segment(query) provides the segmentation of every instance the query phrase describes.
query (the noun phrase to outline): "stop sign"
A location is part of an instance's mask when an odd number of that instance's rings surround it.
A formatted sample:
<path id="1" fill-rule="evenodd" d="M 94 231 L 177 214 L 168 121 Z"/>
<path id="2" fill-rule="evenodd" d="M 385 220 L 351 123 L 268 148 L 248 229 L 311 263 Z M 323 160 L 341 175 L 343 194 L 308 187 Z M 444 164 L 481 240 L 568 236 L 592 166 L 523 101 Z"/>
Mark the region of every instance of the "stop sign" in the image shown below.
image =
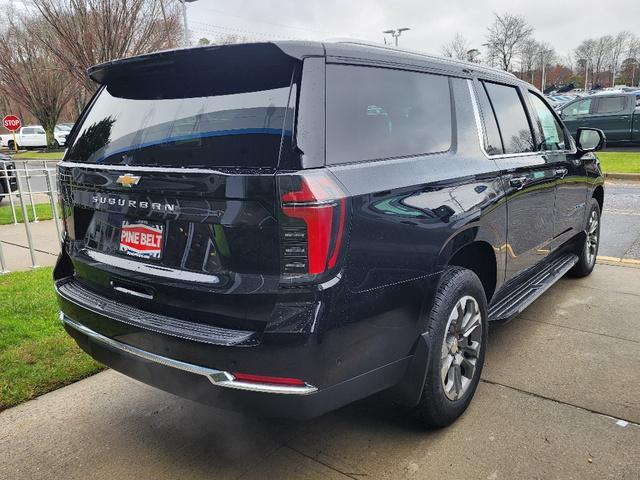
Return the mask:
<path id="1" fill-rule="evenodd" d="M 17 130 L 21 127 L 21 123 L 19 118 L 14 115 L 8 115 L 3 118 L 3 126 L 12 132 Z"/>

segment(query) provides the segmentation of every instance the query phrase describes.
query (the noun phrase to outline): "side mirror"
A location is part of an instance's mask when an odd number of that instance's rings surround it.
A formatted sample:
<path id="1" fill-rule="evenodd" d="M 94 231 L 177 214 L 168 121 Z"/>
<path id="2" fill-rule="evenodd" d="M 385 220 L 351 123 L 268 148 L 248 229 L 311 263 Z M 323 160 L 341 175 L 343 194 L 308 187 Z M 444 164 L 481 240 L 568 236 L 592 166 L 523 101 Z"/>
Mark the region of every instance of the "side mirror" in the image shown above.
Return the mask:
<path id="1" fill-rule="evenodd" d="M 594 128 L 578 128 L 576 137 L 577 141 L 577 147 L 580 153 L 592 152 L 601 150 L 606 145 L 606 138 L 604 133 L 602 130 Z"/>

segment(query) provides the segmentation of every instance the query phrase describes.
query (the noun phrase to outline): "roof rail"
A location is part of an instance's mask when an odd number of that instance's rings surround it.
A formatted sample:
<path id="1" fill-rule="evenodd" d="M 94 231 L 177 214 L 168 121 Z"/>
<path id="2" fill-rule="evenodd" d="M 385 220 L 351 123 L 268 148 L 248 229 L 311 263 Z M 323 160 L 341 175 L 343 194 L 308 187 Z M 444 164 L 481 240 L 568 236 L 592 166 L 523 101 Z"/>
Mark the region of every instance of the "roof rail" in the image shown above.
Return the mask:
<path id="1" fill-rule="evenodd" d="M 382 44 L 375 42 L 370 42 L 356 39 L 340 38 L 328 39 L 327 42 L 332 43 L 349 44 L 376 48 L 410 54 L 434 60 L 441 61 L 455 65 L 466 67 L 473 70 L 479 70 L 504 75 L 508 75 L 517 78 L 513 73 L 496 68 L 465 61 L 430 54 L 420 51 L 399 48 L 394 46 Z"/>

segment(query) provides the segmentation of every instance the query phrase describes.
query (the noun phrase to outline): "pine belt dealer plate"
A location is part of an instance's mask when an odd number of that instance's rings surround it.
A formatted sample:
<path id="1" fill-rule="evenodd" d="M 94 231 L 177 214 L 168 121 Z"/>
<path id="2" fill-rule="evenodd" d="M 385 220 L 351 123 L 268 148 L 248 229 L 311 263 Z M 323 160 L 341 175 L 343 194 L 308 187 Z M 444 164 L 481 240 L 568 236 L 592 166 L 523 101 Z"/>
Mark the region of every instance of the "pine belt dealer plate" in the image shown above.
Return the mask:
<path id="1" fill-rule="evenodd" d="M 160 224 L 155 224 L 140 220 L 136 221 L 131 221 L 123 220 L 121 229 L 119 251 L 128 255 L 146 259 L 160 259 L 162 254 L 163 238 L 164 226 Z"/>

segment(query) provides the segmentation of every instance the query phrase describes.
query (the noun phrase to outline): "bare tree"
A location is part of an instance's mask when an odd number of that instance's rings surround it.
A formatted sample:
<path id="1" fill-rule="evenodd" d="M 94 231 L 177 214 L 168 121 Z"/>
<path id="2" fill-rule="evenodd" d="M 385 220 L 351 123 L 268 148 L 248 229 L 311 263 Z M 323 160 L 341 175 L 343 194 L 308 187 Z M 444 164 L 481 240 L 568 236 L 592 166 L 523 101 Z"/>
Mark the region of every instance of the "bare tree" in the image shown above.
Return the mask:
<path id="1" fill-rule="evenodd" d="M 601 75 L 610 64 L 611 46 L 614 38 L 609 35 L 607 35 L 594 40 L 593 61 L 593 76 L 595 84 L 599 84 L 601 80 Z"/>
<path id="2" fill-rule="evenodd" d="M 70 77 L 67 71 L 59 66 L 33 34 L 37 30 L 39 35 L 49 34 L 48 26 L 38 19 L 17 17 L 8 21 L 4 34 L 5 41 L 0 44 L 0 91 L 5 95 L 21 105 L 35 117 L 45 129 L 48 147 L 52 148 L 55 143 L 53 132 L 61 112 L 73 92 L 74 81 Z"/>
<path id="3" fill-rule="evenodd" d="M 632 71 L 631 73 L 630 86 L 640 86 L 640 80 L 636 81 L 640 76 L 637 71 L 640 70 L 640 39 L 634 35 L 630 41 L 628 46 L 627 57 L 627 63 Z"/>
<path id="4" fill-rule="evenodd" d="M 468 60 L 468 53 L 471 49 L 469 44 L 465 37 L 461 33 L 456 33 L 454 37 L 450 42 L 443 44 L 441 48 L 442 54 L 446 57 L 453 58 L 459 60 Z"/>
<path id="5" fill-rule="evenodd" d="M 496 59 L 500 64 L 501 68 L 508 71 L 510 69 L 512 61 L 524 41 L 532 35 L 534 29 L 528 25 L 525 19 L 521 16 L 508 13 L 501 15 L 494 13 L 494 21 L 492 25 L 488 27 L 487 44 L 490 59 Z"/>
<path id="6" fill-rule="evenodd" d="M 533 83 L 534 79 L 534 66 L 536 65 L 540 48 L 539 43 L 532 38 L 527 38 L 522 43 L 519 49 L 519 53 L 521 66 L 521 71 L 523 78 L 525 73 L 530 74 L 530 82 Z"/>
<path id="7" fill-rule="evenodd" d="M 42 35 L 40 41 L 72 76 L 90 92 L 96 87 L 87 79 L 86 70 L 92 65 L 114 59 L 178 46 L 182 33 L 179 5 L 176 0 L 31 0 L 46 24 L 50 27 L 50 34 Z"/>
<path id="8" fill-rule="evenodd" d="M 585 79 L 585 86 L 584 84 L 585 91 L 588 87 L 588 81 L 589 71 L 593 69 L 595 46 L 595 41 L 592 39 L 588 39 L 581 42 L 581 44 L 575 49 L 574 54 L 578 65 L 582 67 Z M 593 85 L 593 73 L 590 79 Z"/>
<path id="9" fill-rule="evenodd" d="M 631 32 L 625 31 L 621 31 L 613 38 L 610 44 L 610 50 L 609 57 L 611 65 L 612 82 L 611 86 L 615 85 L 616 76 L 621 66 L 622 61 L 624 60 L 623 56 L 627 49 L 630 41 L 632 41 L 633 35 Z"/>

